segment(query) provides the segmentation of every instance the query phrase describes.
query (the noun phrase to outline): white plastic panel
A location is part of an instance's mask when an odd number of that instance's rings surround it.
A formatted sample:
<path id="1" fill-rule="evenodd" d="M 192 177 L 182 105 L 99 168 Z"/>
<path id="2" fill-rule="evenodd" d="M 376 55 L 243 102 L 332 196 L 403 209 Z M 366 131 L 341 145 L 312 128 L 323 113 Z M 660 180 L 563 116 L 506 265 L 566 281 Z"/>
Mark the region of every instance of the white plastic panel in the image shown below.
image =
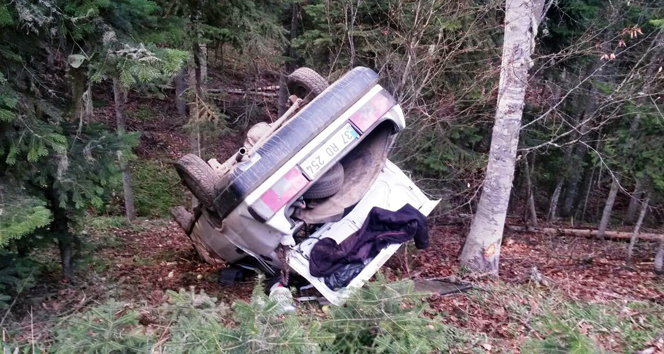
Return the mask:
<path id="1" fill-rule="evenodd" d="M 309 256 L 314 245 L 320 238 L 331 238 L 340 243 L 360 228 L 372 208 L 378 207 L 392 211 L 396 211 L 406 204 L 411 205 L 427 216 L 439 202 L 430 200 L 398 167 L 388 160 L 376 181 L 361 201 L 345 218 L 338 222 L 325 224 L 309 238 L 297 245 L 292 247 L 289 256 L 289 264 L 291 269 L 299 273 L 314 285 L 326 299 L 336 305 L 340 305 L 353 289 L 361 288 L 399 248 L 400 244 L 391 245 L 382 250 L 351 282 L 346 288 L 334 291 L 326 286 L 323 279 L 312 276 L 309 271 Z"/>

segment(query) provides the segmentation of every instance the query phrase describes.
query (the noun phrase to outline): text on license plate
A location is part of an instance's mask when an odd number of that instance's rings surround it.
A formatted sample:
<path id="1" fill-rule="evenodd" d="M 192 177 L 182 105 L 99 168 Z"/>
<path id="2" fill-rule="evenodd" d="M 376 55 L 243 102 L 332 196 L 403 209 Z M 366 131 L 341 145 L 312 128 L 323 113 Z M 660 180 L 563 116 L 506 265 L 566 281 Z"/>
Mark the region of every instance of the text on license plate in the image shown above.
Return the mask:
<path id="1" fill-rule="evenodd" d="M 358 138 L 358 133 L 352 128 L 350 124 L 346 124 L 342 129 L 338 131 L 316 151 L 300 164 L 300 166 L 307 177 L 311 180 L 317 177 L 327 164 L 329 163 L 351 143 Z"/>

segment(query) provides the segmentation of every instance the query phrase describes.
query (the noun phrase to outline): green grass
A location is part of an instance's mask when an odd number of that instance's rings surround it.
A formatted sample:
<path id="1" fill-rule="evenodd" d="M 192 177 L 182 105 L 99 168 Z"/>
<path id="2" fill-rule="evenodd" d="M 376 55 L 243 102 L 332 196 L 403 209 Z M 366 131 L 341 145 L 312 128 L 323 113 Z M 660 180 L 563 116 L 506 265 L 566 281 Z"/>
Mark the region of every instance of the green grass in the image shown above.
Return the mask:
<path id="1" fill-rule="evenodd" d="M 164 162 L 152 160 L 140 160 L 133 163 L 131 166 L 133 181 L 135 207 L 138 216 L 151 217 L 169 217 L 169 210 L 175 206 L 189 203 L 188 197 L 173 166 Z"/>

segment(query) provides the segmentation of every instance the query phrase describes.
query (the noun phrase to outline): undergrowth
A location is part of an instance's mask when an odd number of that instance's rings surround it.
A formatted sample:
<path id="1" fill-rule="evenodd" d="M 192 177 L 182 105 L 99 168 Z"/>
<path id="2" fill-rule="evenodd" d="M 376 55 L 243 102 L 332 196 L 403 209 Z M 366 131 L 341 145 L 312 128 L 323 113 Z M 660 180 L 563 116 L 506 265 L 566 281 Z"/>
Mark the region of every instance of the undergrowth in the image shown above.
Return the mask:
<path id="1" fill-rule="evenodd" d="M 414 353 L 445 352 L 453 348 L 470 344 L 470 337 L 461 331 L 443 324 L 438 319 L 425 316 L 427 305 L 422 299 L 422 294 L 415 294 L 411 280 L 388 284 L 382 278 L 353 295 L 344 306 L 327 308 L 323 311 L 307 308 L 295 314 L 284 314 L 279 305 L 264 294 L 259 280 L 249 302 L 237 301 L 230 307 L 203 292 L 193 290 L 167 291 L 168 301 L 158 306 L 154 307 L 111 300 L 70 317 L 62 319 L 52 330 L 51 338 L 37 345 L 37 352 L 72 353 L 76 352 L 95 353 L 258 353 Z M 5 343 L 2 348 L 7 352 L 33 350 L 29 343 Z"/>
<path id="2" fill-rule="evenodd" d="M 187 195 L 184 191 L 181 186 L 180 180 L 174 168 L 170 164 L 155 160 L 141 160 L 131 164 L 135 208 L 138 216 L 153 217 L 169 217 L 169 210 L 175 206 L 188 203 L 183 197 Z"/>
<path id="3" fill-rule="evenodd" d="M 633 353 L 647 348 L 664 336 L 664 306 L 654 303 L 619 300 L 602 303 L 592 303 L 570 299 L 556 288 L 537 287 L 532 285 L 519 285 L 498 283 L 487 292 L 476 292 L 471 295 L 473 302 L 481 307 L 484 313 L 505 313 L 507 318 L 504 323 L 507 327 L 512 326 L 515 338 L 523 338 L 520 344 L 522 353 L 576 353 L 580 354 L 609 353 Z"/>

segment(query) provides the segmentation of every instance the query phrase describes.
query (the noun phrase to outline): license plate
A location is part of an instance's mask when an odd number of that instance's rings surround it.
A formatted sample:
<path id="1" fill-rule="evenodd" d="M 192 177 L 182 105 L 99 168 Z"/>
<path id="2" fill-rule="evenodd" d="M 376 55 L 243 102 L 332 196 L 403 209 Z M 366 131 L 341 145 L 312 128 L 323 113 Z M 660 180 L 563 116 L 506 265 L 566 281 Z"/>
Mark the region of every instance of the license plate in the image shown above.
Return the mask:
<path id="1" fill-rule="evenodd" d="M 358 133 L 354 130 L 350 124 L 346 124 L 342 129 L 337 132 L 316 151 L 303 162 L 299 165 L 302 169 L 305 175 L 311 180 L 315 179 L 325 167 L 327 165 L 349 145 L 358 138 Z"/>

